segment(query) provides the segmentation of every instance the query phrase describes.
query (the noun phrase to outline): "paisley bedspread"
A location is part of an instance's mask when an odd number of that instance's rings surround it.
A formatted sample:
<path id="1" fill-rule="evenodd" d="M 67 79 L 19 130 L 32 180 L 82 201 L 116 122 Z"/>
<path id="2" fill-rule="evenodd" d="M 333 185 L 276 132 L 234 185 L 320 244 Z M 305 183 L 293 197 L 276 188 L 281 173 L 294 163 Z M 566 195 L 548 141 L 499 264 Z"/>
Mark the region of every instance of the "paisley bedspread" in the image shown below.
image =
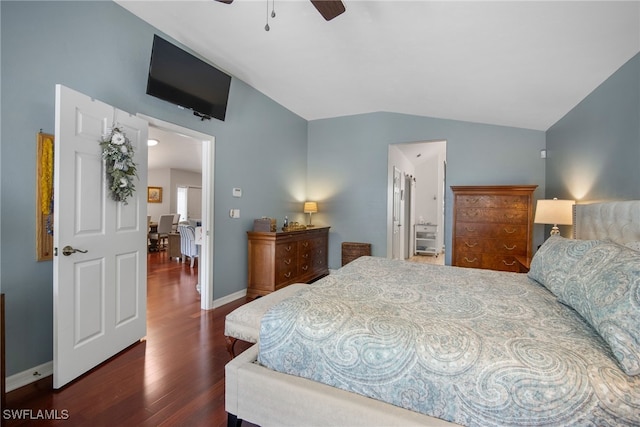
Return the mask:
<path id="1" fill-rule="evenodd" d="M 271 308 L 264 317 L 261 325 L 258 363 L 274 370 L 306 378 L 393 404 L 404 408 L 468 426 L 640 425 L 640 376 L 627 376 L 622 372 L 605 342 L 577 313 L 557 301 L 554 295 L 524 274 L 421 264 L 370 257 L 362 257 Z"/>

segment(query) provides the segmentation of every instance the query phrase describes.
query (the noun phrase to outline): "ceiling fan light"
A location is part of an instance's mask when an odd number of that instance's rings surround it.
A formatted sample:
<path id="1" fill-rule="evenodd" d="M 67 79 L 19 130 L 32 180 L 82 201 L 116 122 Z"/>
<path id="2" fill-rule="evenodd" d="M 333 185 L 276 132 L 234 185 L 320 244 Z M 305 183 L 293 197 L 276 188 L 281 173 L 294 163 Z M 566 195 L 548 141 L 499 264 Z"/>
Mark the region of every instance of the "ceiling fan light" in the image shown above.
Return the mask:
<path id="1" fill-rule="evenodd" d="M 155 146 L 160 142 L 156 139 L 148 139 L 147 144 L 149 146 Z"/>

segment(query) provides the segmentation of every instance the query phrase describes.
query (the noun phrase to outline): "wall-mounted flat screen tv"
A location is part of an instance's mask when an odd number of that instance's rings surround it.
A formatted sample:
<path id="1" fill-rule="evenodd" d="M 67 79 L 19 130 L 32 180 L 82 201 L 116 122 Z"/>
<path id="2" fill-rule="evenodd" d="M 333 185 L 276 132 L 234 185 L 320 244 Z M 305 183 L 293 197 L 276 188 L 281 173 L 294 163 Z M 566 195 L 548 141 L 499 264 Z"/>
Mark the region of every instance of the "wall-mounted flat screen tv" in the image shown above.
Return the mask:
<path id="1" fill-rule="evenodd" d="M 231 77 L 225 73 L 156 35 L 154 35 L 147 87 L 147 94 L 191 110 L 203 120 L 213 118 L 224 121 L 226 113 Z"/>

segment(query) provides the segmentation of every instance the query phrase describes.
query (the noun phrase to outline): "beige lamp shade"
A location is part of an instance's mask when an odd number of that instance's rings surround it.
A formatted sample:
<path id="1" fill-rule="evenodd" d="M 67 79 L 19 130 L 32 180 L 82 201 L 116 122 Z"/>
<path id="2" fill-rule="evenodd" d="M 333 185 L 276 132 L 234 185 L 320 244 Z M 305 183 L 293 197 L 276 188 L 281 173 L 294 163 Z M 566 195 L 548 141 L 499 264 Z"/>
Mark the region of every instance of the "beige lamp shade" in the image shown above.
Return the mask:
<path id="1" fill-rule="evenodd" d="M 554 224 L 550 234 L 560 234 L 557 225 L 573 225 L 573 206 L 576 202 L 573 200 L 564 200 L 552 199 L 550 200 L 538 200 L 537 202 L 534 223 L 541 224 Z"/>
<path id="2" fill-rule="evenodd" d="M 309 222 L 307 226 L 310 227 L 315 227 L 312 223 L 312 219 L 311 218 L 313 213 L 317 213 L 318 209 L 317 202 L 305 202 L 304 204 L 303 211 L 304 213 L 308 213 L 309 215 Z"/>
<path id="3" fill-rule="evenodd" d="M 303 212 L 306 213 L 317 213 L 318 211 L 318 209 L 317 202 L 306 202 L 304 203 Z"/>

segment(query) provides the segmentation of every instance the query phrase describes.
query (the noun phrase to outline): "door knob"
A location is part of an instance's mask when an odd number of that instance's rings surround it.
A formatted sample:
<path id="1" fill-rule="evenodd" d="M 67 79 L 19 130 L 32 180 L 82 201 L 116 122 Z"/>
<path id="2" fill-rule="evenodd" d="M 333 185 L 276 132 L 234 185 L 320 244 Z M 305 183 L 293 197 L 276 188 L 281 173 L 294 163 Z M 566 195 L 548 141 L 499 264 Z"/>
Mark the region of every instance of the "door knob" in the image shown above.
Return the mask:
<path id="1" fill-rule="evenodd" d="M 75 249 L 72 247 L 67 245 L 63 248 L 62 252 L 64 256 L 68 256 L 72 254 L 77 252 L 82 253 L 86 253 L 89 251 L 85 250 Z"/>

